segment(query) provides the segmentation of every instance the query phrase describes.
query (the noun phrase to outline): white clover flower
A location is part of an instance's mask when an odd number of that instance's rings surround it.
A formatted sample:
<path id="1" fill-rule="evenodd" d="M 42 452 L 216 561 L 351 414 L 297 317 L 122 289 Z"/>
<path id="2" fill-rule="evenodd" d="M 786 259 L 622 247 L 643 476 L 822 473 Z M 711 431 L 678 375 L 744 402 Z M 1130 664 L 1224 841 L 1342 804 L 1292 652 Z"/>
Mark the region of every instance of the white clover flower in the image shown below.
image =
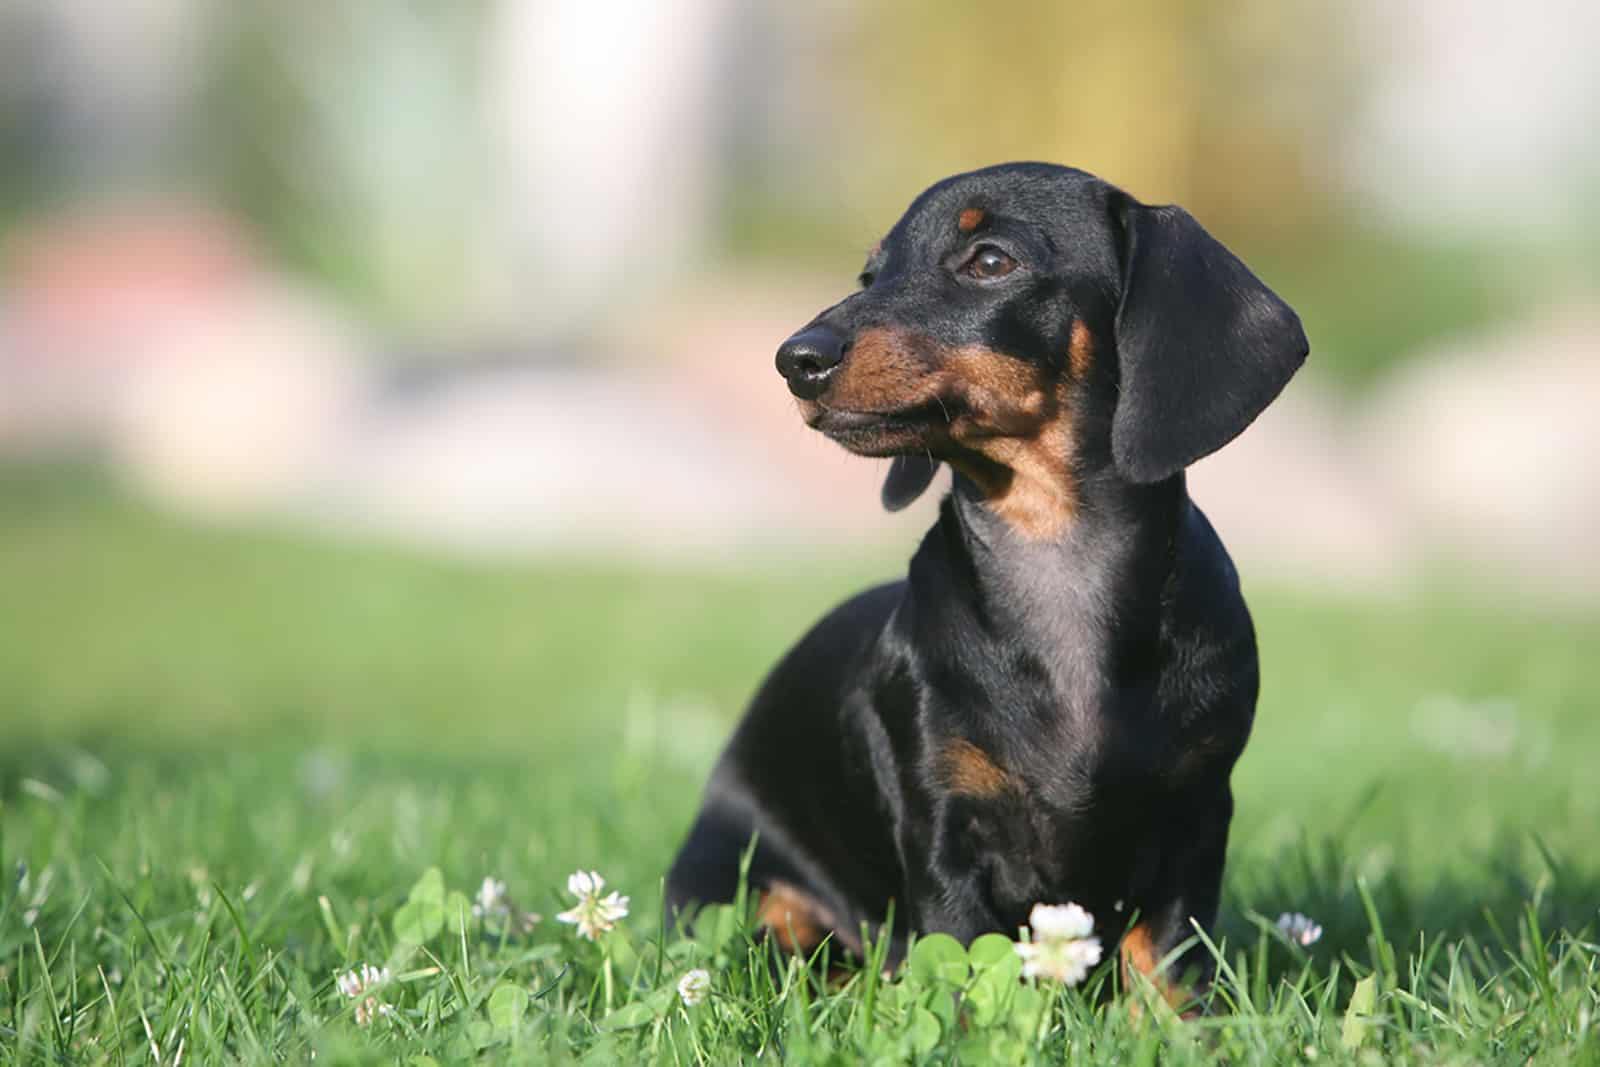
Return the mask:
<path id="1" fill-rule="evenodd" d="M 1023 962 L 1023 977 L 1055 979 L 1069 986 L 1078 985 L 1101 959 L 1102 951 L 1098 938 L 1062 941 L 1019 942 L 1015 947 Z"/>
<path id="2" fill-rule="evenodd" d="M 1071 986 L 1079 984 L 1102 958 L 1102 948 L 1099 938 L 1093 935 L 1093 916 L 1079 905 L 1071 903 L 1064 905 L 1036 904 L 1030 912 L 1029 920 L 1032 934 L 1029 940 L 1017 942 L 1015 949 L 1023 961 L 1023 976 L 1031 978 L 1049 978 Z"/>
<path id="3" fill-rule="evenodd" d="M 677 991 L 684 1005 L 688 1007 L 693 1007 L 703 1002 L 709 994 L 711 979 L 708 970 L 696 968 L 685 973 L 677 983 Z"/>
<path id="4" fill-rule="evenodd" d="M 573 908 L 557 914 L 558 921 L 576 925 L 578 934 L 592 941 L 614 928 L 615 924 L 628 914 L 629 897 L 621 896 L 614 891 L 600 898 L 605 881 L 596 871 L 579 871 L 568 877 L 568 890 L 579 900 Z"/>
<path id="5" fill-rule="evenodd" d="M 367 1026 L 375 1017 L 392 1015 L 394 1009 L 371 994 L 376 988 L 389 981 L 391 972 L 386 968 L 376 968 L 364 963 L 358 969 L 338 976 L 337 985 L 341 995 L 356 1000 L 355 1019 L 358 1025 Z"/>
<path id="6" fill-rule="evenodd" d="M 604 887 L 606 880 L 597 872 L 580 870 L 570 875 L 567 881 L 567 890 L 575 896 L 581 897 L 598 894 Z"/>
<path id="7" fill-rule="evenodd" d="M 337 979 L 339 991 L 348 998 L 361 997 L 390 979 L 390 971 L 386 968 L 376 968 L 364 962 L 358 969 L 341 975 Z"/>
<path id="8" fill-rule="evenodd" d="M 471 906 L 474 917 L 487 921 L 497 919 L 509 925 L 513 919 L 523 932 L 531 931 L 543 917 L 536 913 L 521 911 L 514 906 L 508 895 L 506 882 L 487 875 L 483 880 Z M 599 877 L 591 872 L 582 876 L 591 882 Z M 569 878 L 569 887 L 574 883 Z"/>
<path id="9" fill-rule="evenodd" d="M 1043 903 L 1034 905 L 1029 914 L 1029 925 L 1036 939 L 1077 939 L 1089 937 L 1093 932 L 1093 916 L 1075 902 L 1064 905 L 1048 905 Z"/>
<path id="10" fill-rule="evenodd" d="M 503 916 L 509 914 L 509 905 L 506 900 L 507 884 L 490 876 L 485 876 L 478 892 L 472 909 L 474 916 L 481 918 L 492 916 Z"/>
<path id="11" fill-rule="evenodd" d="M 1287 938 L 1303 947 L 1309 947 L 1322 937 L 1322 927 L 1305 914 L 1287 912 L 1280 915 L 1276 923 L 1277 928 Z"/>

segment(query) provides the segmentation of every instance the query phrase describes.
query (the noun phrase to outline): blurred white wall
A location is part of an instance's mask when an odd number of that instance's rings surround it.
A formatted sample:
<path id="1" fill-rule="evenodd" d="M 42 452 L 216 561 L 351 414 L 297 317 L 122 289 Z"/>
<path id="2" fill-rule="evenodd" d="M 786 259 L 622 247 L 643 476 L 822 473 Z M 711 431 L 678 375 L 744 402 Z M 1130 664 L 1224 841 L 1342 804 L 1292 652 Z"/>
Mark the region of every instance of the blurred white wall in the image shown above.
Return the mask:
<path id="1" fill-rule="evenodd" d="M 718 118 L 726 110 L 716 96 L 719 57 L 729 45 L 729 0 L 502 0 L 489 24 L 488 122 L 505 167 L 494 183 L 510 257 L 497 284 L 539 333 L 561 335 L 603 322 L 620 289 L 637 290 L 701 260 L 711 227 Z"/>
<path id="2" fill-rule="evenodd" d="M 1409 221 L 1481 231 L 1563 230 L 1580 218 L 1594 225 L 1600 214 L 1593 202 L 1600 193 L 1600 5 L 1592 0 L 1406 0 L 1399 2 L 1370 1 L 1358 7 L 1359 44 L 1372 59 L 1373 102 L 1347 151 L 1353 170 L 1378 204 Z"/>

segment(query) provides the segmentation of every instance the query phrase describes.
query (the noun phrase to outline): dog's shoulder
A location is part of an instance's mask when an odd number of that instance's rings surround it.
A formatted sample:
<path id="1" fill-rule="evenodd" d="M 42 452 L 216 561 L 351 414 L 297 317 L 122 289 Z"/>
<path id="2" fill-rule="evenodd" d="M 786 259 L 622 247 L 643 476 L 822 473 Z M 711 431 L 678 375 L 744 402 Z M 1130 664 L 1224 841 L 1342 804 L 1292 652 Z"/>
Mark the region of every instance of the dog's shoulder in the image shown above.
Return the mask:
<path id="1" fill-rule="evenodd" d="M 880 637 L 904 595 L 906 582 L 894 581 L 873 587 L 844 601 L 823 616 L 771 669 L 752 702 L 739 734 L 764 738 L 763 747 L 772 745 L 771 737 L 790 735 L 799 729 L 815 731 L 840 718 L 847 691 L 857 684 L 856 666 L 872 655 Z M 734 748 L 739 750 L 741 738 L 736 738 Z"/>

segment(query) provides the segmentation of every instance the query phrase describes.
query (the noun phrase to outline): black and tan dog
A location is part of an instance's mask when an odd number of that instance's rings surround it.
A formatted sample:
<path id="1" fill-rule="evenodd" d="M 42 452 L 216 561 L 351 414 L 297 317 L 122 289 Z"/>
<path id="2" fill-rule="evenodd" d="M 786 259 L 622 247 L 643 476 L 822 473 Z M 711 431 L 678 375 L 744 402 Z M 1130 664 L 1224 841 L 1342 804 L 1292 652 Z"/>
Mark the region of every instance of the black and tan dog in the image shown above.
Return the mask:
<path id="1" fill-rule="evenodd" d="M 882 495 L 887 508 L 902 508 L 927 487 L 941 460 L 954 470 L 953 488 L 901 581 L 864 592 L 827 615 L 772 671 L 713 773 L 701 811 L 667 880 L 673 908 L 733 898 L 742 852 L 757 837 L 750 877 L 775 938 L 801 951 L 830 935 L 851 949 L 893 909 L 897 951 L 908 932 L 1017 933 L 1035 902 L 1080 902 L 1125 962 L 1146 972 L 1216 916 L 1232 802 L 1228 777 L 1250 731 L 1259 681 L 1254 633 L 1229 556 L 1186 490 L 1184 468 L 1237 436 L 1282 389 L 1309 352 L 1297 315 L 1181 208 L 1148 206 L 1081 170 L 1015 163 L 949 178 L 923 193 L 866 262 L 858 291 L 825 311 L 781 346 L 776 362 L 807 424 L 860 456 L 894 457 Z"/>

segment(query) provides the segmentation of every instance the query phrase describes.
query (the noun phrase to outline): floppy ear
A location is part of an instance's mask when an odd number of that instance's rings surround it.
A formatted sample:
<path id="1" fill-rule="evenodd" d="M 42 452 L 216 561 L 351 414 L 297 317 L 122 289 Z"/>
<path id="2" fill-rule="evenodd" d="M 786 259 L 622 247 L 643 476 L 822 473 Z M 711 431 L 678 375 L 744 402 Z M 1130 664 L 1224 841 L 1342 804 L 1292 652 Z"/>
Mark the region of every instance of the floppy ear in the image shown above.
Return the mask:
<path id="1" fill-rule="evenodd" d="M 1232 440 L 1276 397 L 1308 355 L 1308 344 L 1296 314 L 1182 208 L 1146 206 L 1119 192 L 1113 199 L 1112 214 L 1122 224 L 1123 284 L 1115 331 L 1121 388 L 1112 426 L 1112 455 L 1119 472 L 1134 483 L 1161 481 Z"/>
<path id="2" fill-rule="evenodd" d="M 910 505 L 921 495 L 932 481 L 938 470 L 938 462 L 925 455 L 894 456 L 881 490 L 881 500 L 884 508 L 891 512 L 896 512 Z"/>

